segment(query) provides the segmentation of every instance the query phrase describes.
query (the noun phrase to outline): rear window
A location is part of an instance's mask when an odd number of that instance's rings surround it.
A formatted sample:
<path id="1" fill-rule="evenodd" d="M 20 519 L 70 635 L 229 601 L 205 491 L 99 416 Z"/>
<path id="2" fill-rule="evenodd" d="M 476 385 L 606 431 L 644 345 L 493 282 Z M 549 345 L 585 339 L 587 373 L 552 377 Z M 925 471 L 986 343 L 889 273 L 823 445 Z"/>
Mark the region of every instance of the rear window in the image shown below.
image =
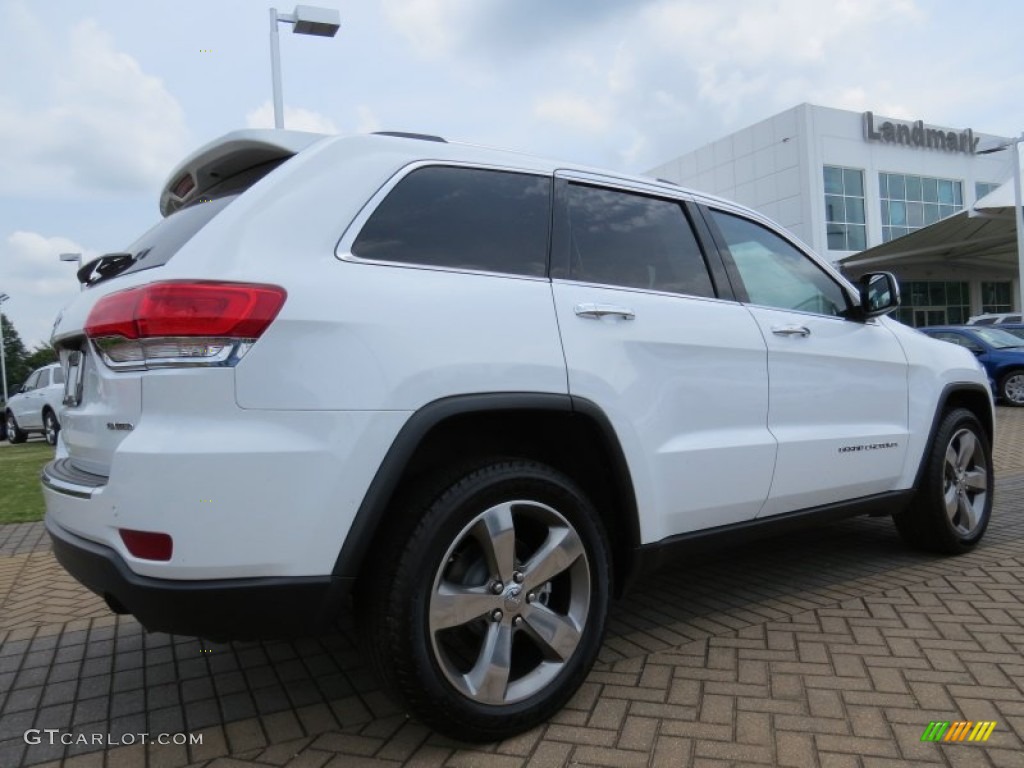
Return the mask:
<path id="1" fill-rule="evenodd" d="M 429 167 L 416 170 L 400 181 L 371 215 L 353 244 L 352 253 L 357 257 L 380 261 L 534 276 L 546 275 L 551 186 L 550 177 L 510 172 L 450 167 Z"/>
<path id="2" fill-rule="evenodd" d="M 160 221 L 124 250 L 135 257 L 135 263 L 121 274 L 127 274 L 164 265 L 195 235 L 243 192 L 284 162 L 283 158 L 260 164 L 220 182 L 187 206 Z"/>

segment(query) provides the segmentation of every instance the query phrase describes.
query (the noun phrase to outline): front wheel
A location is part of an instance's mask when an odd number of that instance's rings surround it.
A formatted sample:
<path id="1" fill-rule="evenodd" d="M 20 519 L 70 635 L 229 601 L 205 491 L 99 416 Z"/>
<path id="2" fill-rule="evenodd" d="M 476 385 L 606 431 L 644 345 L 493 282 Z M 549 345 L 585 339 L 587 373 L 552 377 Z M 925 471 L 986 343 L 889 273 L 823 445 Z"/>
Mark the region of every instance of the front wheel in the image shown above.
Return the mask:
<path id="1" fill-rule="evenodd" d="M 387 686 L 413 714 L 438 731 L 460 740 L 495 741 L 520 733 L 540 723 L 560 709 L 581 684 L 599 651 L 607 615 L 610 565 L 606 537 L 591 503 L 571 480 L 548 466 L 525 460 L 497 461 L 467 473 L 437 496 L 422 498 L 408 510 L 419 523 L 408 537 L 397 543 L 374 576 L 364 628 L 375 667 Z"/>
<path id="2" fill-rule="evenodd" d="M 989 437 L 974 414 L 965 409 L 955 409 L 944 416 L 925 459 L 920 486 L 912 503 L 906 510 L 893 516 L 903 540 L 914 547 L 930 551 L 955 554 L 969 550 L 980 540 L 989 522 L 993 501 L 994 476 Z"/>
<path id="3" fill-rule="evenodd" d="M 6 414 L 6 431 L 8 441 L 12 444 L 17 444 L 25 442 L 28 434 L 20 429 L 14 416 L 9 410 Z"/>
<path id="4" fill-rule="evenodd" d="M 46 442 L 51 446 L 55 446 L 57 441 L 57 437 L 60 430 L 60 426 L 53 412 L 47 409 L 43 418 L 44 434 Z"/>
<path id="5" fill-rule="evenodd" d="M 999 386 L 999 392 L 1002 399 L 1007 405 L 1019 407 L 1024 406 L 1024 369 L 1007 373 L 1001 380 Z"/>

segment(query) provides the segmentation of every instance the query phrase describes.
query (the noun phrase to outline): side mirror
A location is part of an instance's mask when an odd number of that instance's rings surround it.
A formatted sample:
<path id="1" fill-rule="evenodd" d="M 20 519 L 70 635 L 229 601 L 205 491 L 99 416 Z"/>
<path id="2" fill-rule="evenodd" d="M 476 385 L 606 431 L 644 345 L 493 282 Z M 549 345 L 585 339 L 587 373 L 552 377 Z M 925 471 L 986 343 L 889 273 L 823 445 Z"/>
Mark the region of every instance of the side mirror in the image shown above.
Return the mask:
<path id="1" fill-rule="evenodd" d="M 885 272 L 863 274 L 858 282 L 860 301 L 860 317 L 865 320 L 885 315 L 891 312 L 900 305 L 900 292 L 897 280 L 891 273 Z"/>

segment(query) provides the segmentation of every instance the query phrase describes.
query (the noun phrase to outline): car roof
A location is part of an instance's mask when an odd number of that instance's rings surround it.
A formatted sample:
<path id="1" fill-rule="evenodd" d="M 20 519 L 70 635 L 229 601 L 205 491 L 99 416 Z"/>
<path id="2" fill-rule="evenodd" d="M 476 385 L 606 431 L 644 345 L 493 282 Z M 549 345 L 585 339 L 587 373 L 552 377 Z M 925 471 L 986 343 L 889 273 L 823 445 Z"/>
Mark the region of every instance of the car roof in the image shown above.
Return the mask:
<path id="1" fill-rule="evenodd" d="M 661 190 L 667 195 L 676 196 L 682 193 L 691 198 L 738 210 L 769 224 L 771 220 L 754 210 L 730 200 L 688 188 L 667 180 L 615 171 L 572 162 L 536 156 L 517 151 L 446 140 L 435 136 L 397 132 L 383 132 L 355 135 L 332 135 L 273 129 L 248 129 L 228 133 L 195 150 L 176 166 L 165 183 L 160 198 L 160 211 L 165 217 L 185 204 L 183 197 L 175 194 L 176 188 L 190 176 L 194 181 L 184 196 L 190 199 L 202 194 L 205 188 L 247 167 L 277 159 L 281 160 L 337 142 L 363 143 L 367 151 L 380 151 L 401 159 L 403 164 L 434 161 L 510 167 L 546 174 L 561 172 L 581 175 L 596 181 L 621 181 Z"/>

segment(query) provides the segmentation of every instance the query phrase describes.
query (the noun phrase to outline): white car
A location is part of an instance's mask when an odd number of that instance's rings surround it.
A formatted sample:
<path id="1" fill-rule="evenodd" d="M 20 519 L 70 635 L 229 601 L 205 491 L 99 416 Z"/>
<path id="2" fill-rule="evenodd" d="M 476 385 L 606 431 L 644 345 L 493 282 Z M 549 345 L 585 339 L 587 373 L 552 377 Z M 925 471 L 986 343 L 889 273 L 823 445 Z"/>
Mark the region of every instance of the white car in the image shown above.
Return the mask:
<path id="1" fill-rule="evenodd" d="M 60 415 L 64 390 L 64 373 L 61 365 L 56 363 L 38 369 L 32 372 L 25 382 L 10 399 L 5 408 L 6 435 L 11 444 L 24 442 L 29 434 L 36 433 L 42 434 L 50 445 L 55 445 L 60 428 Z"/>
<path id="2" fill-rule="evenodd" d="M 1014 313 L 996 313 L 984 314 L 970 317 L 967 322 L 968 325 L 995 325 L 1007 323 L 1008 324 L 1018 324 L 1022 322 L 1022 314 L 1018 312 Z"/>
<path id="3" fill-rule="evenodd" d="M 148 628 L 221 640 L 299 634 L 330 626 L 341 611 L 354 611 L 375 669 L 400 703 L 430 726 L 460 739 L 495 740 L 528 729 L 557 711 L 582 683 L 601 645 L 609 602 L 644 570 L 705 546 L 848 515 L 889 514 L 910 545 L 948 553 L 964 552 L 980 540 L 992 512 L 994 407 L 985 374 L 969 351 L 933 340 L 884 316 L 900 302 L 894 277 L 878 272 L 854 287 L 785 231 L 753 211 L 676 185 L 409 134 L 335 137 L 280 131 L 242 131 L 200 148 L 173 172 L 161 196 L 163 220 L 128 247 L 86 265 L 86 289 L 63 310 L 52 338 L 67 372 L 66 409 L 56 459 L 43 470 L 48 526 L 57 558 L 76 578 Z"/>

